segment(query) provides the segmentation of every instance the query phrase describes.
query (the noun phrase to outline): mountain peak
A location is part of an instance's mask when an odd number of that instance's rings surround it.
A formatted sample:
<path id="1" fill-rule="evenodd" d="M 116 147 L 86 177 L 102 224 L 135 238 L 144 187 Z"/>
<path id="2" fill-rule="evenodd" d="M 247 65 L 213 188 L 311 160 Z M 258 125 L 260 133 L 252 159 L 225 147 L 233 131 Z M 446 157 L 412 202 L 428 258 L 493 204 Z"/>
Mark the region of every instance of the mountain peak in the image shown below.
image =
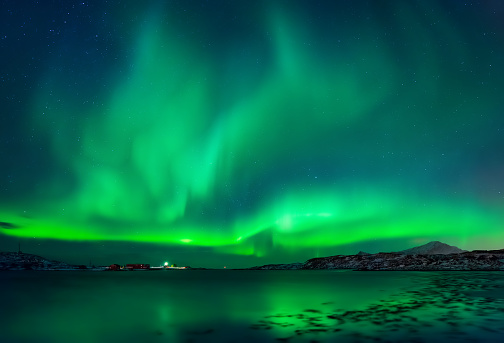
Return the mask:
<path id="1" fill-rule="evenodd" d="M 436 254 L 445 254 L 462 253 L 466 251 L 454 246 L 449 245 L 438 241 L 432 241 L 428 243 L 417 247 L 404 250 L 399 252 L 399 253 L 408 255 L 419 254 L 433 255 Z"/>
<path id="2" fill-rule="evenodd" d="M 425 244 L 417 247 L 415 248 L 424 247 L 434 248 L 437 247 L 450 247 L 450 245 L 443 243 L 439 241 L 432 241 L 430 242 Z"/>

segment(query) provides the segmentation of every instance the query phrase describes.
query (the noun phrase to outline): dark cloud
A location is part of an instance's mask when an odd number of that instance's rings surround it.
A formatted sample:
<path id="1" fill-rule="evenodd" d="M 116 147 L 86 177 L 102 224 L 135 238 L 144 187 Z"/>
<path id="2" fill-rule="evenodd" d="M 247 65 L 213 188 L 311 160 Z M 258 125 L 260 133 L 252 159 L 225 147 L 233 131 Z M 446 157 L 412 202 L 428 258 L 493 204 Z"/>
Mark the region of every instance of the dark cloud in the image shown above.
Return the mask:
<path id="1" fill-rule="evenodd" d="M 12 223 L 4 222 L 0 222 L 0 228 L 5 229 L 17 229 L 21 227 L 17 225 Z"/>

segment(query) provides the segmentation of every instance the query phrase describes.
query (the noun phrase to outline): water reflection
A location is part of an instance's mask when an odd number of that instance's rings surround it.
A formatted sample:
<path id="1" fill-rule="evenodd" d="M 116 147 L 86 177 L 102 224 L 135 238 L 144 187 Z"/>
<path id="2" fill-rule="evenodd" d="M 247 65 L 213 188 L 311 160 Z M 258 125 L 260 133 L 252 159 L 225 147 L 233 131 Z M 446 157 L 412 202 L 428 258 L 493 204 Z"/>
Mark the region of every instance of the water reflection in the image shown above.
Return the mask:
<path id="1" fill-rule="evenodd" d="M 504 332 L 504 305 L 502 272 L 379 272 L 295 271 L 171 271 L 102 273 L 84 272 L 0 272 L 0 295 L 3 306 L 0 315 L 1 342 L 246 342 L 268 341 L 299 342 L 321 341 L 363 342 L 380 341 L 457 342 L 461 340 L 497 341 Z"/>
<path id="2" fill-rule="evenodd" d="M 334 302 L 315 304 L 313 308 L 295 311 L 285 311 L 265 316 L 250 327 L 256 330 L 270 330 L 275 333 L 278 341 L 297 341 L 301 338 L 311 341 L 338 339 L 345 342 L 364 341 L 378 341 L 445 342 L 465 340 L 479 342 L 498 342 L 504 332 L 504 293 L 502 272 L 434 272 L 432 273 L 418 273 L 412 278 L 416 287 L 405 289 L 370 304 L 361 309 L 354 307 L 337 308 Z"/>

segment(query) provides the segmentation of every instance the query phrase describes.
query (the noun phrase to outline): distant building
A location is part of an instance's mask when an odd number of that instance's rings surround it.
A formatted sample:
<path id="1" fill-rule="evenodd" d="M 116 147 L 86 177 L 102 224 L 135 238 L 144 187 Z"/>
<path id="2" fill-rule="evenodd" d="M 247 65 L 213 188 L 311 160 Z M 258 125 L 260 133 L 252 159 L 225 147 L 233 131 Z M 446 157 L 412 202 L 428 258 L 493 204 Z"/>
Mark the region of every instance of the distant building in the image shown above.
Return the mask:
<path id="1" fill-rule="evenodd" d="M 146 270 L 150 269 L 150 264 L 126 264 L 126 269 L 130 270 L 134 270 L 138 269 L 142 270 Z"/>

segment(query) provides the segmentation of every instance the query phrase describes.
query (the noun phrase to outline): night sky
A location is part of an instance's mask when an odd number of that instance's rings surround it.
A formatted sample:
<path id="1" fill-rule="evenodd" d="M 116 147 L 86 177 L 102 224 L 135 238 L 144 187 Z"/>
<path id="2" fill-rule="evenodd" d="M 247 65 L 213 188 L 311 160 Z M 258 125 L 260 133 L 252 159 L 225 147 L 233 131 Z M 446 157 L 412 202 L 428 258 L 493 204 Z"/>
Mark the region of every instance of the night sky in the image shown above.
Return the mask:
<path id="1" fill-rule="evenodd" d="M 468 250 L 504 248 L 504 2 L 499 0 L 294 1 L 168 0 L 137 1 L 3 0 L 0 9 L 0 251 L 17 251 L 19 241 L 23 251 L 76 264 L 172 263 L 208 267 L 242 267 L 270 263 L 287 263 L 336 254 L 401 250 L 436 239 Z"/>

